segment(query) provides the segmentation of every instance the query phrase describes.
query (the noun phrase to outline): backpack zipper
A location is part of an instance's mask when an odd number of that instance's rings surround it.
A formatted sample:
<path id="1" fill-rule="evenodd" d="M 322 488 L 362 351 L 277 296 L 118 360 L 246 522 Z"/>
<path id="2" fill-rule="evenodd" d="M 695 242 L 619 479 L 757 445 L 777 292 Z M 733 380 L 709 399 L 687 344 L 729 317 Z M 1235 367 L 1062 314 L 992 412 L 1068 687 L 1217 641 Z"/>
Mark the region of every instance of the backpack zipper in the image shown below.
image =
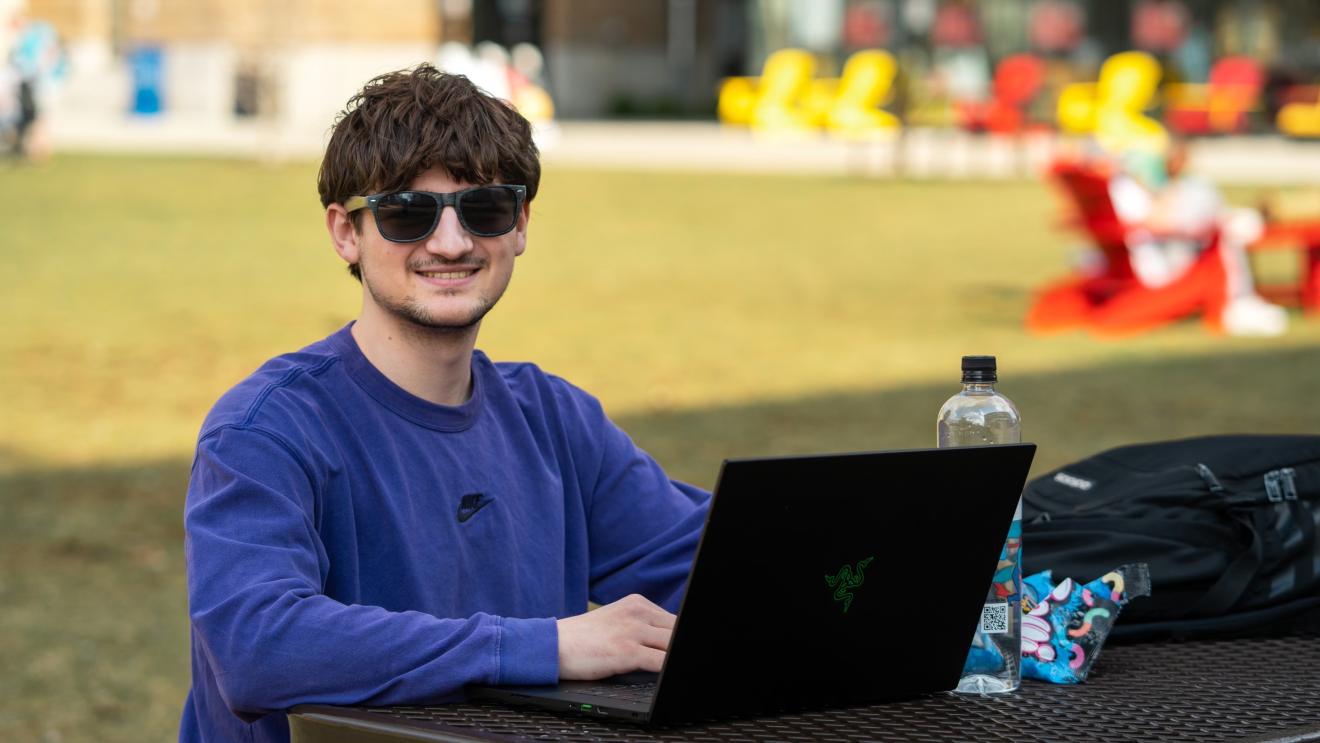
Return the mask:
<path id="1" fill-rule="evenodd" d="M 1294 480 L 1295 472 L 1294 468 L 1282 468 L 1265 473 L 1264 482 L 1268 501 L 1272 503 L 1280 503 L 1286 500 L 1296 501 L 1298 497 Z"/>
<path id="2" fill-rule="evenodd" d="M 1113 504 L 1128 497 L 1128 493 L 1120 493 L 1109 497 L 1087 501 L 1073 508 L 1068 514 L 1078 514 Z M 1226 494 L 1227 490 L 1223 486 L 1207 465 L 1199 463 L 1193 468 L 1211 492 L 1217 494 Z"/>
<path id="3" fill-rule="evenodd" d="M 1212 493 L 1223 494 L 1225 489 L 1208 466 L 1203 463 L 1196 464 L 1196 470 L 1198 474 L 1205 483 Z"/>
<path id="4" fill-rule="evenodd" d="M 1196 470 L 1211 493 L 1224 497 L 1222 503 L 1230 509 L 1254 505 L 1258 500 L 1253 496 L 1239 493 L 1235 495 L 1222 485 L 1209 467 L 1203 463 L 1196 464 Z"/>

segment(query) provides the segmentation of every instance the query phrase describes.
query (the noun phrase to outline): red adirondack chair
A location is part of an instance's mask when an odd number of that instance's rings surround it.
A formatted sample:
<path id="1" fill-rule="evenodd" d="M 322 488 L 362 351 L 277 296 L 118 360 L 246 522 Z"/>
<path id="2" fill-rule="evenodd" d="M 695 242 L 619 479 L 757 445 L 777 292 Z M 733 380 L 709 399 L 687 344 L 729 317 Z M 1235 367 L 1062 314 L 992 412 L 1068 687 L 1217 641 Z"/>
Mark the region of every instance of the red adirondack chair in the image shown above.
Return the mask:
<path id="1" fill-rule="evenodd" d="M 1133 273 L 1128 255 L 1127 239 L 1130 232 L 1142 225 L 1125 225 L 1116 214 L 1109 193 L 1110 173 L 1104 164 L 1061 160 L 1053 165 L 1049 174 L 1074 208 L 1066 224 L 1087 234 L 1104 256 L 1106 266 L 1097 273 L 1075 275 L 1052 283 L 1039 290 L 1026 318 L 1027 329 L 1038 334 L 1084 328 L 1099 335 L 1115 336 L 1142 332 L 1200 312 L 1207 326 L 1218 331 L 1220 315 L 1227 300 L 1225 273 L 1219 254 L 1218 235 L 1210 235 L 1210 245 L 1181 277 L 1157 289 L 1142 285 Z M 1303 247 L 1304 251 L 1298 281 L 1280 286 L 1257 287 L 1261 294 L 1275 301 L 1299 303 L 1311 310 L 1320 308 L 1320 221 L 1268 225 L 1263 236 L 1250 250 Z"/>
<path id="2" fill-rule="evenodd" d="M 1239 133 L 1248 129 L 1250 111 L 1258 107 L 1265 83 L 1265 73 L 1259 62 L 1249 57 L 1233 56 L 1220 59 L 1211 70 L 1207 85 L 1171 85 L 1166 91 L 1165 121 L 1173 131 L 1184 134 Z"/>
<path id="3" fill-rule="evenodd" d="M 1043 87 L 1045 71 L 1043 61 L 1029 54 L 1016 54 L 1005 58 L 997 65 L 992 86 L 993 96 L 989 101 L 979 102 L 964 101 L 959 104 L 958 108 L 963 127 L 971 131 L 986 131 L 999 134 L 1016 134 L 1027 128 L 1026 108 Z"/>

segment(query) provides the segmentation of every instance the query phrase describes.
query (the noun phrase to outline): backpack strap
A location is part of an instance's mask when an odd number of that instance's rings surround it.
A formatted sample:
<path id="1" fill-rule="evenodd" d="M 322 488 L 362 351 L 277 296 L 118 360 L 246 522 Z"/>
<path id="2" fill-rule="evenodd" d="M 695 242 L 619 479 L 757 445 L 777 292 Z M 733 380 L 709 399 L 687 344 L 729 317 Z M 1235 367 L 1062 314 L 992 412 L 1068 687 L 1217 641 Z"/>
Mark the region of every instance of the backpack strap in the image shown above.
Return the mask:
<path id="1" fill-rule="evenodd" d="M 1294 500 L 1290 503 L 1292 516 L 1302 535 L 1301 554 L 1307 556 L 1302 559 L 1294 561 L 1295 571 L 1295 585 L 1304 586 L 1314 581 L 1316 560 L 1312 557 L 1315 555 L 1316 529 L 1315 520 L 1310 506 L 1300 500 Z"/>
<path id="2" fill-rule="evenodd" d="M 1263 562 L 1264 556 L 1263 540 L 1249 517 L 1235 515 L 1236 520 L 1251 533 L 1251 545 L 1235 559 L 1211 588 L 1188 611 L 1188 616 L 1217 616 L 1223 614 L 1238 601 L 1253 581 Z"/>

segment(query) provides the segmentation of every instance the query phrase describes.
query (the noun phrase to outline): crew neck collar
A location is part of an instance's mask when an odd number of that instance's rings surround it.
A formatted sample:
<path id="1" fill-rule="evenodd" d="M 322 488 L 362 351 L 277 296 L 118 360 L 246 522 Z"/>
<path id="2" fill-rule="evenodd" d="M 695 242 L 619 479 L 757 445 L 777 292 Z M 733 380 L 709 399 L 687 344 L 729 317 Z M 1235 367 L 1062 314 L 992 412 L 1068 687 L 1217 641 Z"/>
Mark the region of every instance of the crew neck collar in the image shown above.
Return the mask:
<path id="1" fill-rule="evenodd" d="M 457 406 L 440 405 L 421 398 L 400 387 L 386 376 L 366 358 L 351 333 L 351 322 L 328 338 L 329 343 L 341 358 L 351 378 L 369 395 L 378 402 L 409 421 L 434 430 L 455 432 L 465 430 L 473 425 L 483 406 L 484 388 L 481 369 L 490 362 L 481 351 L 474 349 L 471 370 L 472 390 L 468 400 Z"/>

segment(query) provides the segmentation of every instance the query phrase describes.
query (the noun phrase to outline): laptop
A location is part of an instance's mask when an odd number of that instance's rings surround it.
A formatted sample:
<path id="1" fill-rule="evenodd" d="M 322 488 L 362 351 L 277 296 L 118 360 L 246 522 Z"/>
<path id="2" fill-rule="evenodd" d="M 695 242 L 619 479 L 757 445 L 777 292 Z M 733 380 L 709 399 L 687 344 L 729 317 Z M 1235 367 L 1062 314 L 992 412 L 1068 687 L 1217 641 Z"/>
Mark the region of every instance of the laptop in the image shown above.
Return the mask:
<path id="1" fill-rule="evenodd" d="M 469 697 L 647 724 L 678 724 L 736 715 L 754 715 L 897 700 L 956 687 L 1036 448 L 1034 443 L 977 447 L 729 460 L 723 464 L 661 673 L 636 673 L 593 682 L 567 681 L 551 686 L 469 686 Z"/>

